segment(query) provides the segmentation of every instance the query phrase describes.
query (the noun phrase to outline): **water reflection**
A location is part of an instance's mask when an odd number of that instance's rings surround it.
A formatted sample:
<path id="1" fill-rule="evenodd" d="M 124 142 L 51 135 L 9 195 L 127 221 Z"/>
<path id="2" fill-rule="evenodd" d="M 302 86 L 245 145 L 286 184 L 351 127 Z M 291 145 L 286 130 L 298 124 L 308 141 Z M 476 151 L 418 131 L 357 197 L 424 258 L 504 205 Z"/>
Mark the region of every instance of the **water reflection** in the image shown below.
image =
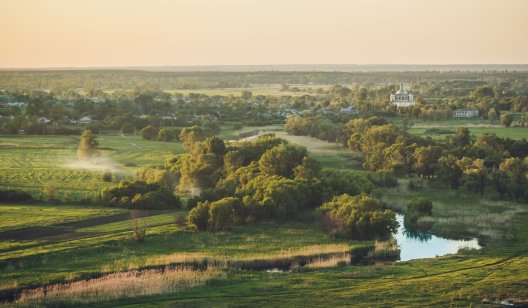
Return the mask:
<path id="1" fill-rule="evenodd" d="M 426 242 L 432 239 L 432 234 L 428 233 L 429 232 L 424 232 L 413 229 L 412 227 L 407 224 L 402 224 L 404 225 L 399 227 L 403 229 L 402 230 L 403 234 L 406 238 L 418 240 L 422 242 Z"/>
<path id="2" fill-rule="evenodd" d="M 455 240 L 439 237 L 428 232 L 419 231 L 412 228 L 404 223 L 404 216 L 398 214 L 397 219 L 400 224 L 397 234 L 394 234 L 400 248 L 400 260 L 405 261 L 422 258 L 435 258 L 433 257 L 457 253 L 459 249 L 464 248 L 480 249 L 480 246 L 477 239 L 465 240 Z"/>

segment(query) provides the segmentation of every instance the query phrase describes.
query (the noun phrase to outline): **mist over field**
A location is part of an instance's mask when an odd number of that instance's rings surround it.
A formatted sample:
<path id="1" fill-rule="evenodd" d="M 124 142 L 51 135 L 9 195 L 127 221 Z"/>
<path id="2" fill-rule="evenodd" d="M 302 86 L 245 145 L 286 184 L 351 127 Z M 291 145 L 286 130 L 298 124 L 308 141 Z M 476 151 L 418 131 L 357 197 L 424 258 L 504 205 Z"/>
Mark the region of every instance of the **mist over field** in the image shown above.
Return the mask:
<path id="1" fill-rule="evenodd" d="M 114 162 L 113 162 L 111 158 L 102 156 L 99 156 L 90 161 L 82 160 L 74 160 L 63 162 L 60 166 L 64 168 L 73 169 L 80 169 L 94 171 L 110 172 L 118 174 L 126 174 L 130 172 L 120 167 Z"/>

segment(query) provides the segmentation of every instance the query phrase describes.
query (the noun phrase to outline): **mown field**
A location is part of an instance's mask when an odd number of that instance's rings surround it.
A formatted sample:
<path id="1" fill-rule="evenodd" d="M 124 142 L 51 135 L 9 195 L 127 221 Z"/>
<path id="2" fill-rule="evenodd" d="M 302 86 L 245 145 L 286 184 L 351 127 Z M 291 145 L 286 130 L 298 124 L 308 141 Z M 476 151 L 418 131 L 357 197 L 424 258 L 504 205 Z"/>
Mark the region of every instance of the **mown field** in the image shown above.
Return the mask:
<path id="1" fill-rule="evenodd" d="M 99 134 L 98 139 L 101 148 L 99 161 L 97 165 L 78 164 L 76 153 L 80 137 L 72 136 L 0 136 L 0 189 L 19 189 L 29 192 L 38 198 L 43 197 L 43 189 L 45 185 L 51 183 L 57 186 L 58 190 L 57 200 L 74 201 L 88 198 L 93 199 L 99 189 L 110 184 L 102 180 L 102 173 L 107 170 L 114 172 L 114 180 L 127 179 L 132 179 L 136 168 L 146 164 L 163 164 L 166 159 L 185 152 L 181 142 L 146 141 L 138 135 L 130 135 L 122 136 L 117 133 Z M 233 130 L 232 125 L 227 124 L 222 127 L 220 137 L 226 140 L 237 140 L 239 133 L 252 130 L 257 130 L 261 133 L 274 133 L 293 142 L 303 144 L 322 162 L 323 166 L 331 168 L 340 168 L 359 167 L 357 157 L 340 146 L 309 137 L 287 135 L 280 125 L 259 127 L 246 127 L 237 131 Z"/>
<path id="2" fill-rule="evenodd" d="M 97 139 L 101 146 L 99 165 L 78 164 L 76 153 L 80 137 L 69 136 L 0 136 L 0 189 L 7 189 L 11 188 L 25 190 L 37 197 L 41 196 L 44 185 L 51 183 L 58 187 L 58 199 L 71 200 L 76 200 L 95 197 L 96 192 L 106 184 L 102 179 L 102 173 L 106 170 L 114 172 L 116 180 L 121 179 L 132 178 L 135 167 L 152 163 L 158 164 L 175 154 L 184 152 L 181 143 L 156 142 L 146 141 L 137 135 L 120 136 L 120 134 L 100 134 Z"/>
<path id="3" fill-rule="evenodd" d="M 483 299 L 528 301 L 528 206 L 510 201 L 495 201 L 492 193 L 481 197 L 462 189 L 454 191 L 424 184 L 413 190 L 408 189 L 408 181 L 401 181 L 397 188 L 379 192 L 379 196 L 394 208 L 401 210 L 409 199 L 423 195 L 433 201 L 432 233 L 453 237 L 482 237 L 486 245 L 481 250 L 464 251 L 455 255 L 390 264 L 331 266 L 300 267 L 288 272 L 245 270 L 221 267 L 202 281 L 175 292 L 131 293 L 126 298 L 116 291 L 112 296 L 102 297 L 91 306 L 303 306 L 310 305 L 333 306 L 422 306 L 426 303 L 435 306 L 480 306 Z M 152 211 L 138 221 L 148 227 L 145 242 L 134 241 L 132 212 L 128 210 L 78 205 L 71 203 L 51 204 L 42 202 L 33 204 L 0 204 L 0 294 L 23 289 L 98 277 L 106 274 L 182 262 L 248 262 L 258 264 L 302 256 L 337 253 L 374 244 L 333 238 L 318 230 L 313 215 L 307 214 L 290 223 L 263 223 L 239 225 L 229 232 L 215 233 L 196 232 L 186 222 L 187 211 Z M 94 193 L 106 183 L 101 180 L 101 170 L 76 170 L 62 166 L 75 159 L 78 137 L 46 137 L 18 136 L 0 138 L 0 188 L 18 188 L 40 194 L 43 184 L 49 181 L 56 182 L 62 196 L 67 192 L 78 197 Z M 98 139 L 111 166 L 121 171 L 123 177 L 131 176 L 135 167 L 150 163 L 161 163 L 170 156 L 184 151 L 181 144 L 142 140 L 139 136 L 122 137 L 114 134 L 101 134 Z M 360 157 L 339 146 L 309 137 L 296 137 L 285 135 L 280 126 L 260 127 L 260 133 L 273 132 L 293 142 L 302 144 L 328 168 L 360 169 Z M 72 294 L 60 303 L 82 306 Z M 224 126 L 223 137 L 236 137 L 239 133 Z M 508 135 L 515 129 L 496 128 Z M 248 126 L 241 131 L 257 129 Z"/>

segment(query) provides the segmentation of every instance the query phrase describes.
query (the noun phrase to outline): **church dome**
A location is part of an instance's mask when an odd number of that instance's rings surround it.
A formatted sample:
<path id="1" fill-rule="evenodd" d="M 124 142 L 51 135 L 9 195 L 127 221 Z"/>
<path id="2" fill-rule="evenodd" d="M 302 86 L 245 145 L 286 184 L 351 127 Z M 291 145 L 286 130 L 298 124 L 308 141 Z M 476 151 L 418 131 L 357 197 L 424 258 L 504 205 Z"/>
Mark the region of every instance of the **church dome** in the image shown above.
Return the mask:
<path id="1" fill-rule="evenodd" d="M 408 94 L 408 92 L 404 90 L 403 85 L 403 83 L 400 83 L 400 89 L 395 93 L 398 94 Z"/>

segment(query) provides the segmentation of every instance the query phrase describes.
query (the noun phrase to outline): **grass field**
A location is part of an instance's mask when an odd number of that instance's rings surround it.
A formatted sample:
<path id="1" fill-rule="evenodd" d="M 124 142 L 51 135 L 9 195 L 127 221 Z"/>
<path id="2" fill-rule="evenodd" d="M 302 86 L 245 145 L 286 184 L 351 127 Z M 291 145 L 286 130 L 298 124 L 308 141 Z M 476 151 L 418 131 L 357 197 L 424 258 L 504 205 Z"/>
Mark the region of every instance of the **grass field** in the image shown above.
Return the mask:
<path id="1" fill-rule="evenodd" d="M 99 298 L 95 306 L 302 306 L 311 305 L 334 306 L 421 306 L 425 303 L 435 306 L 480 306 L 483 299 L 528 301 L 528 208 L 525 204 L 494 200 L 491 192 L 482 197 L 462 189 L 455 191 L 424 184 L 418 189 L 409 191 L 406 179 L 396 188 L 379 192 L 379 196 L 396 209 L 403 210 L 408 199 L 425 196 L 433 201 L 433 218 L 426 218 L 435 234 L 457 237 L 480 236 L 487 245 L 479 251 L 464 251 L 456 255 L 397 263 L 364 266 L 352 265 L 324 268 L 295 267 L 291 272 L 248 271 L 229 267 L 218 267 L 213 274 L 185 270 L 173 277 L 190 277 L 189 287 L 181 288 L 169 281 L 171 288 L 153 283 L 161 278 L 159 272 L 145 273 L 125 272 L 181 262 L 230 262 L 234 264 L 257 264 L 309 255 L 337 253 L 373 244 L 333 238 L 319 231 L 312 215 L 301 216 L 297 221 L 281 224 L 272 222 L 240 225 L 228 232 L 217 233 L 195 232 L 177 217 L 187 217 L 187 211 L 152 211 L 142 220 L 148 227 L 146 241 L 134 241 L 129 210 L 64 204 L 0 204 L 0 293 L 80 280 L 75 286 L 90 288 L 90 283 L 83 279 L 96 278 L 111 288 L 114 281 L 146 277 L 150 292 L 142 292 L 117 290 Z M 19 188 L 39 194 L 43 184 L 49 181 L 58 183 L 61 193 L 68 192 L 81 197 L 86 193 L 91 194 L 107 183 L 101 181 L 101 171 L 71 169 L 63 166 L 75 158 L 78 137 L 0 137 L 0 188 Z M 184 151 L 181 144 L 142 140 L 139 136 L 122 137 L 114 134 L 101 134 L 98 138 L 107 161 L 125 176 L 132 174 L 134 167 L 125 167 L 126 162 L 136 164 L 161 163 L 170 156 Z M 313 138 L 286 135 L 281 126 L 259 127 L 260 133 L 272 132 L 293 142 L 304 145 L 327 168 L 360 169 L 360 158 L 340 146 Z M 250 126 L 236 132 L 226 123 L 221 134 L 227 139 L 237 136 L 239 132 L 258 129 Z M 79 305 L 70 295 L 53 304 Z M 509 134 L 515 129 L 496 128 Z M 100 276 L 118 272 L 115 276 Z"/>
<path id="2" fill-rule="evenodd" d="M 503 203 L 485 199 L 473 194 L 444 194 L 436 188 L 425 188 L 420 191 L 404 191 L 403 186 L 399 191 L 395 190 L 385 195 L 390 201 L 402 194 L 398 200 L 420 196 L 431 198 L 436 206 L 432 216 L 440 220 L 444 217 L 458 217 L 458 223 L 470 228 L 474 222 L 472 217 L 478 212 L 502 214 L 516 207 L 519 211 L 504 222 L 488 222 L 502 224 L 501 228 L 507 229 L 511 237 L 492 241 L 479 251 L 465 251 L 455 255 L 390 264 L 382 264 L 367 266 L 351 266 L 323 269 L 304 269 L 287 273 L 230 271 L 227 279 L 209 282 L 206 286 L 189 290 L 184 293 L 121 299 L 111 304 L 134 307 L 177 306 L 206 306 L 220 304 L 227 306 L 297 306 L 309 305 L 332 306 L 355 306 L 364 307 L 381 306 L 385 307 L 400 306 L 481 307 L 483 300 L 499 302 L 505 300 L 524 302 L 528 300 L 528 227 L 525 222 L 528 217 L 526 205 L 512 203 L 503 207 Z M 460 234 L 464 234 L 461 228 L 456 228 Z M 464 199 L 453 199 L 464 195 Z"/>
<path id="3" fill-rule="evenodd" d="M 153 141 L 145 141 L 138 135 L 122 136 L 115 134 L 102 134 L 97 137 L 101 148 L 100 168 L 92 169 L 76 165 L 76 152 L 80 137 L 64 136 L 0 136 L 0 189 L 7 189 L 12 188 L 25 190 L 40 198 L 44 184 L 53 183 L 59 188 L 59 199 L 74 200 L 93 197 L 100 188 L 109 184 L 102 181 L 101 175 L 106 168 L 115 172 L 117 178 L 124 178 L 133 176 L 134 167 L 127 167 L 126 164 L 132 163 L 137 166 L 151 163 L 160 164 L 173 155 L 185 151 L 180 143 L 173 143 Z"/>
<path id="4" fill-rule="evenodd" d="M 51 205 L 0 205 L 0 214 L 9 220 L 2 224 L 0 234 L 0 268 L 2 268 L 0 292 L 7 289 L 65 281 L 95 274 L 133 269 L 165 260 L 168 256 L 172 259 L 182 256 L 197 255 L 201 258 L 226 258 L 232 260 L 248 260 L 284 256 L 285 252 L 293 255 L 309 248 L 314 254 L 328 246 L 332 250 L 336 243 L 350 247 L 363 244 L 332 238 L 313 227 L 313 222 L 303 221 L 281 224 L 269 223 L 238 226 L 233 231 L 224 233 L 205 233 L 186 230 L 176 223 L 177 214 L 187 216 L 185 211 L 154 212 L 143 220 L 148 227 L 146 242 L 139 243 L 133 239 L 131 222 L 126 215 L 127 211 L 86 207 L 65 206 L 63 210 Z M 37 232 L 24 232 L 21 226 L 40 227 Z M 40 212 L 48 213 L 45 217 L 34 219 L 30 214 Z M 108 222 L 108 217 L 116 217 L 116 213 L 120 215 L 118 221 Z"/>
<path id="5" fill-rule="evenodd" d="M 462 234 L 468 230 L 456 228 L 457 224 L 473 225 L 472 217 L 477 212 L 503 214 L 514 208 L 520 210 L 503 222 L 499 222 L 509 234 L 508 238 L 493 239 L 481 250 L 464 252 L 456 255 L 391 264 L 311 269 L 301 269 L 288 273 L 224 269 L 225 276 L 220 276 L 200 286 L 176 293 L 113 298 L 99 303 L 105 305 L 160 306 L 209 306 L 220 302 L 224 305 L 289 306 L 301 306 L 308 297 L 311 304 L 339 306 L 352 304 L 356 306 L 418 305 L 425 303 L 442 306 L 460 306 L 479 305 L 484 298 L 526 300 L 528 295 L 525 287 L 528 283 L 528 226 L 524 223 L 528 216 L 526 206 L 512 203 L 508 206 L 468 193 L 463 200 L 455 201 L 453 194 L 443 194 L 433 187 L 415 191 L 405 191 L 403 182 L 401 188 L 384 194 L 398 206 L 398 200 L 426 195 L 432 199 L 435 205 L 433 216 L 441 221 L 445 217 L 459 217 L 455 229 Z M 12 214 L 14 205 L 1 205 L 1 214 L 16 217 L 25 212 L 32 213 L 39 207 L 57 216 L 42 219 L 41 226 L 63 229 L 65 224 L 74 232 L 87 237 L 76 238 L 69 235 L 28 239 L 30 247 L 4 247 L 0 250 L 1 284 L 0 291 L 17 288 L 98 276 L 103 273 L 136 269 L 149 264 L 164 264 L 175 260 L 213 258 L 226 258 L 232 260 L 255 260 L 314 252 L 340 250 L 342 245 L 349 247 L 364 244 L 331 238 L 317 230 L 308 218 L 285 224 L 266 223 L 240 226 L 229 232 L 214 234 L 184 230 L 175 223 L 175 216 L 185 212 L 160 212 L 146 218 L 149 226 L 146 242 L 140 243 L 133 240 L 129 221 L 123 220 L 107 223 L 100 217 L 89 226 L 80 224 L 94 208 L 66 207 L 67 211 L 80 211 L 78 227 L 51 205 L 22 205 L 16 214 Z M 21 220 L 31 223 L 30 217 L 22 216 Z"/>
<path id="6" fill-rule="evenodd" d="M 449 135 L 454 135 L 457 129 L 461 127 L 467 127 L 470 131 L 472 135 L 477 137 L 486 133 L 493 133 L 502 138 L 519 139 L 528 138 L 528 127 L 511 127 L 507 128 L 497 123 L 491 123 L 487 120 L 475 119 L 449 119 L 451 120 L 429 121 L 412 120 L 413 125 L 409 130 L 410 133 L 423 137 L 430 137 L 434 139 L 441 139 Z M 401 127 L 402 119 L 395 119 L 390 121 L 390 122 Z"/>

